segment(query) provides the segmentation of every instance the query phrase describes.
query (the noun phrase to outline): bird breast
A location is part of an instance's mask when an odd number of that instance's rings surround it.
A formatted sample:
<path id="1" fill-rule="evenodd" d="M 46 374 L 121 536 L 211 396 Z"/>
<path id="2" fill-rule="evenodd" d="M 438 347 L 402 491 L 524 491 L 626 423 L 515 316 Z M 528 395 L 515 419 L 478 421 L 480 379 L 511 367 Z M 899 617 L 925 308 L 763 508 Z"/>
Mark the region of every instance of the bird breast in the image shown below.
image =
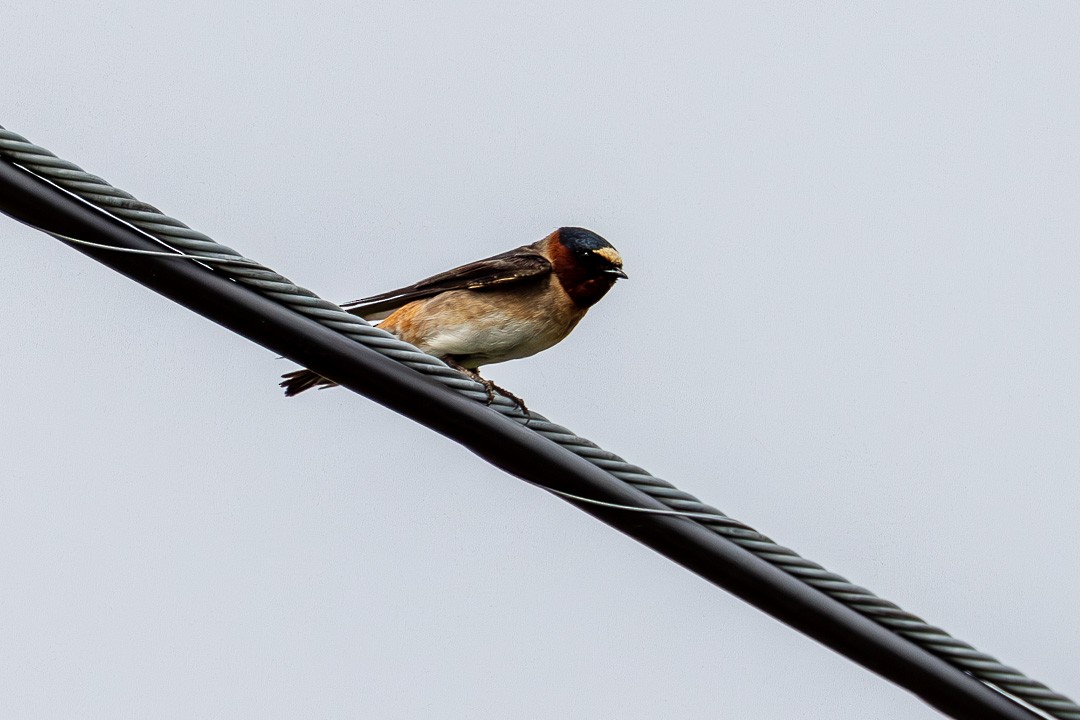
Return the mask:
<path id="1" fill-rule="evenodd" d="M 565 338 L 585 314 L 585 310 L 573 304 L 554 276 L 548 276 L 524 287 L 518 284 L 513 289 L 476 291 L 468 290 L 450 291 L 402 306 L 379 325 L 385 329 L 430 354 L 440 357 L 453 356 L 458 363 L 469 368 L 530 356 L 550 347 Z"/>

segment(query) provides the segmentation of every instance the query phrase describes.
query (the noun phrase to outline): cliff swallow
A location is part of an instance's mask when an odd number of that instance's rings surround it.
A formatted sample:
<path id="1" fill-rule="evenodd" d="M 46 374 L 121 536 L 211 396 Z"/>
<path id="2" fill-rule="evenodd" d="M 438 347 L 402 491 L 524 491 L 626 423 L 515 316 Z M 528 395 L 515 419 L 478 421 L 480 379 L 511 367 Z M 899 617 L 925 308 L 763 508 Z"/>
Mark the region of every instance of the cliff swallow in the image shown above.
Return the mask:
<path id="1" fill-rule="evenodd" d="M 592 231 L 576 227 L 563 227 L 537 242 L 489 258 L 470 263 L 399 289 L 344 304 L 342 308 L 369 321 L 380 321 L 379 327 L 485 384 L 491 400 L 493 389 L 498 389 L 524 406 L 518 399 L 482 377 L 476 372 L 481 366 L 531 356 L 558 343 L 570 333 L 591 306 L 601 299 L 619 278 L 626 279 L 621 256 L 610 243 Z M 284 375 L 281 385 L 289 397 L 313 387 L 329 387 L 337 384 L 304 368 Z"/>

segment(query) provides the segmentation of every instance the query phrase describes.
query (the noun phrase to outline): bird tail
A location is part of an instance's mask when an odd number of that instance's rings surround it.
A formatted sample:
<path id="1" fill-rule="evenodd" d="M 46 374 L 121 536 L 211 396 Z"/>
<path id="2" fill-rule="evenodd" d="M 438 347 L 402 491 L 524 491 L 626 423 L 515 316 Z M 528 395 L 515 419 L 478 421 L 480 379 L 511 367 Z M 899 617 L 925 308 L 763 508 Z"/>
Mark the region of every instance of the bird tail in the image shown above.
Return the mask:
<path id="1" fill-rule="evenodd" d="M 336 386 L 336 383 L 323 377 L 312 371 L 305 369 L 301 369 L 282 375 L 283 380 L 279 385 L 284 388 L 286 397 L 291 397 L 314 387 L 320 387 L 324 388 Z"/>

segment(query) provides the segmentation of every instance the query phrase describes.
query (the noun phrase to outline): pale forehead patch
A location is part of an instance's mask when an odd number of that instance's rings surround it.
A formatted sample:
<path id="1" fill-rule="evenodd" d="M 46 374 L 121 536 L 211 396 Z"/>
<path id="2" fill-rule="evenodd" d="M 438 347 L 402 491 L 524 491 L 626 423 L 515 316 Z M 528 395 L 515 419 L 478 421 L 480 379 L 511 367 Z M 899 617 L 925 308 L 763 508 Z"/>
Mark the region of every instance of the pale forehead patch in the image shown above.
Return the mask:
<path id="1" fill-rule="evenodd" d="M 621 257 L 619 254 L 614 248 L 608 247 L 604 247 L 591 251 L 595 254 L 605 259 L 613 265 L 622 266 L 622 261 Z"/>

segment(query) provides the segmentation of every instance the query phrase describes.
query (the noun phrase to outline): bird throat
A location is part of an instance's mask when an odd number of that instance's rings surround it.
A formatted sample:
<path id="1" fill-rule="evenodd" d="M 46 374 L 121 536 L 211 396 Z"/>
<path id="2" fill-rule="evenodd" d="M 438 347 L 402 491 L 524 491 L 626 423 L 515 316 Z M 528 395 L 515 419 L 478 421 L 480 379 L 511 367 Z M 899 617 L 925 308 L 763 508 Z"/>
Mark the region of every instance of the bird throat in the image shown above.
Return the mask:
<path id="1" fill-rule="evenodd" d="M 568 282 L 566 278 L 559 276 L 560 284 L 576 305 L 583 308 L 588 308 L 600 300 L 612 287 L 614 281 L 606 277 L 593 277 L 575 282 Z"/>

